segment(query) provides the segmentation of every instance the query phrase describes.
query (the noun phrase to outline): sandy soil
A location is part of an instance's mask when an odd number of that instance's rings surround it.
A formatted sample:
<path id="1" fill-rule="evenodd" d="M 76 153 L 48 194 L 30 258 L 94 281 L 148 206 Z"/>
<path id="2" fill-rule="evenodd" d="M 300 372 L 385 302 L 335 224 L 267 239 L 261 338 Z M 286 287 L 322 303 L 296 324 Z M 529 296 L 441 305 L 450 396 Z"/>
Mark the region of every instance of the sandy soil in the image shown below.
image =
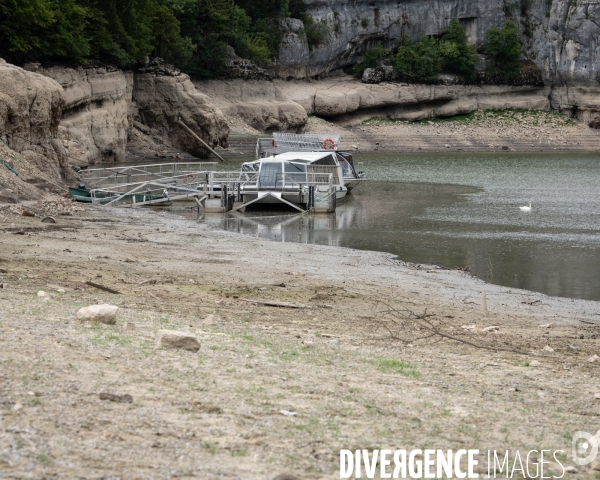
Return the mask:
<path id="1" fill-rule="evenodd" d="M 600 364 L 587 361 L 600 351 L 600 303 L 562 299 L 485 284 L 463 272 L 405 264 L 389 255 L 322 246 L 275 243 L 221 231 L 165 213 L 96 207 L 58 218 L 57 224 L 41 224 L 39 218 L 16 216 L 7 210 L 0 224 L 0 376 L 0 478 L 134 478 L 271 479 L 285 471 L 302 479 L 338 479 L 340 448 L 463 448 L 529 450 L 538 448 L 566 450 L 563 464 L 571 466 L 570 449 L 572 434 L 580 429 L 594 434 L 600 427 Z M 202 344 L 199 352 L 154 349 L 159 329 L 175 329 L 195 333 Z M 103 301 L 120 306 L 117 325 L 91 324 L 75 319 L 78 308 Z M 309 308 L 296 309 L 262 306 L 244 300 L 293 302 Z M 133 396 L 132 404 L 100 399 L 99 392 Z M 595 478 L 589 467 L 580 467 L 567 478 Z M 122 292 L 111 294 L 85 285 L 90 280 Z M 426 321 L 448 338 L 416 339 L 430 334 Z M 496 333 L 461 326 L 498 326 Z M 482 289 L 486 289 L 488 316 L 482 310 Z M 51 295 L 48 302 L 36 297 L 40 289 Z"/>

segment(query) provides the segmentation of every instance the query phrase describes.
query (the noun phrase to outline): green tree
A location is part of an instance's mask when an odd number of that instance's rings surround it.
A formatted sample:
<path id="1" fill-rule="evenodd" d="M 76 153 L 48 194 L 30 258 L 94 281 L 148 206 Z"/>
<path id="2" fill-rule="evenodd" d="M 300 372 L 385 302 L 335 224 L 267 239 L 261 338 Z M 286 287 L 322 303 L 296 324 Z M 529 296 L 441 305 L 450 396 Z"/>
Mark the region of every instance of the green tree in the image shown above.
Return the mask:
<path id="1" fill-rule="evenodd" d="M 517 26 L 512 20 L 507 20 L 505 24 L 502 28 L 492 27 L 486 32 L 484 42 L 484 49 L 491 63 L 490 67 L 491 73 L 504 74 L 510 77 L 518 75 L 520 71 L 520 64 L 521 44 L 519 39 Z"/>
<path id="2" fill-rule="evenodd" d="M 0 15 L 0 52 L 8 62 L 17 57 L 26 58 L 26 54 L 34 52 L 42 46 L 41 37 L 44 30 L 54 23 L 55 17 L 48 0 L 5 0 L 2 4 L 2 15 Z"/>
<path id="3" fill-rule="evenodd" d="M 414 43 L 407 37 L 405 37 L 392 61 L 395 70 L 404 78 L 409 81 L 428 82 L 435 80 L 440 68 L 440 55 L 438 46 L 435 39 L 421 34 L 419 41 Z"/>
<path id="4" fill-rule="evenodd" d="M 475 67 L 479 60 L 477 56 L 476 46 L 468 44 L 468 37 L 462 25 L 456 19 L 452 19 L 447 30 L 439 44 L 439 49 L 443 67 L 445 69 L 463 76 L 466 80 L 474 80 L 475 76 Z"/>
<path id="5" fill-rule="evenodd" d="M 389 56 L 391 50 L 382 47 L 381 43 L 379 43 L 374 47 L 370 48 L 366 50 L 361 61 L 353 66 L 353 73 L 360 75 L 368 68 L 376 68 L 382 60 Z"/>

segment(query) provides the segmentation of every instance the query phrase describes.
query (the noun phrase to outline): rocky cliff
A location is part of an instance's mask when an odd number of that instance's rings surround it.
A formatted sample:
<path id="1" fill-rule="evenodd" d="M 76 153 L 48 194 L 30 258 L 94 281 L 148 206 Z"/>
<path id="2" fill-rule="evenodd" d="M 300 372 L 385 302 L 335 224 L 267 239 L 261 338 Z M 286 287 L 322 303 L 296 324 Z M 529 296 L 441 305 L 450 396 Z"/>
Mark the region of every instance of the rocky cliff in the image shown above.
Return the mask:
<path id="1" fill-rule="evenodd" d="M 58 139 L 59 126 L 66 100 L 64 91 L 58 83 L 43 75 L 29 72 L 23 69 L 7 63 L 0 58 L 0 140 L 13 151 L 22 154 L 16 156 L 22 164 L 27 166 L 20 179 L 28 179 L 27 171 L 40 171 L 35 181 L 45 188 L 55 188 L 58 181 L 71 179 L 72 174 L 67 163 L 67 156 L 62 144 Z M 15 169 L 18 165 L 12 165 Z"/>
<path id="2" fill-rule="evenodd" d="M 300 78 L 325 76 L 337 69 L 352 65 L 366 48 L 380 42 L 386 47 L 394 48 L 405 34 L 416 40 L 420 34 L 439 35 L 445 31 L 451 19 L 458 18 L 474 43 L 481 47 L 485 33 L 491 26 L 501 26 L 508 17 L 518 24 L 524 48 L 524 57 L 530 59 L 541 69 L 545 83 L 549 85 L 579 84 L 596 85 L 599 79 L 598 42 L 600 35 L 600 3 L 594 1 L 578 2 L 574 0 L 385 0 L 305 0 L 307 11 L 318 22 L 325 22 L 329 33 L 323 44 L 310 50 L 300 21 L 285 22 L 282 26 L 284 33 L 276 69 L 280 78 Z"/>
<path id="3" fill-rule="evenodd" d="M 65 127 L 74 141 L 78 143 L 85 154 L 83 164 L 99 160 L 110 161 L 124 161 L 127 141 L 128 121 L 128 105 L 131 101 L 131 93 L 128 89 L 126 76 L 121 70 L 106 67 L 98 68 L 76 69 L 60 67 L 42 68 L 30 64 L 25 67 L 53 79 L 63 88 L 65 98 L 61 126 Z"/>

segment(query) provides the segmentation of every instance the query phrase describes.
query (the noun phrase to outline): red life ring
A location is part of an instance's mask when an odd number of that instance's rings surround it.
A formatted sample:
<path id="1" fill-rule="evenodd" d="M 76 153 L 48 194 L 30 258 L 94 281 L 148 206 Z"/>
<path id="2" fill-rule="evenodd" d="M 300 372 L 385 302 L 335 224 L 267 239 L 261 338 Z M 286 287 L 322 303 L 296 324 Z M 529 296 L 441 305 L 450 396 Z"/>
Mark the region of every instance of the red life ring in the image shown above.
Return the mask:
<path id="1" fill-rule="evenodd" d="M 276 144 L 275 139 L 272 139 L 271 142 L 272 147 L 276 147 Z"/>
<path id="2" fill-rule="evenodd" d="M 331 138 L 327 138 L 323 140 L 322 145 L 325 150 L 331 150 L 335 148 L 335 141 Z"/>

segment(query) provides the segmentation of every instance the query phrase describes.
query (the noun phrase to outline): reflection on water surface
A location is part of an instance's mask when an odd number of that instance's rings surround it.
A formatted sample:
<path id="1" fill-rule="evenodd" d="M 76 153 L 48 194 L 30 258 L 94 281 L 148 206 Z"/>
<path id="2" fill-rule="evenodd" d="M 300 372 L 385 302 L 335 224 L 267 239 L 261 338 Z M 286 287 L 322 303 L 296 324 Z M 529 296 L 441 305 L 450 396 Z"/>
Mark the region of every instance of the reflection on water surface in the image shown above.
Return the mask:
<path id="1" fill-rule="evenodd" d="M 469 267 L 474 274 L 493 283 L 538 291 L 551 295 L 600 300 L 600 154 L 419 154 L 364 157 L 358 159 L 365 162 L 371 181 L 359 187 L 339 205 L 335 215 L 297 215 L 287 211 L 257 211 L 213 217 L 208 216 L 203 220 L 228 230 L 280 241 L 322 244 L 394 253 L 403 261 L 440 265 L 448 268 Z M 533 201 L 533 212 L 523 214 L 518 207 Z M 229 164 L 220 168 L 231 169 L 238 167 Z"/>

